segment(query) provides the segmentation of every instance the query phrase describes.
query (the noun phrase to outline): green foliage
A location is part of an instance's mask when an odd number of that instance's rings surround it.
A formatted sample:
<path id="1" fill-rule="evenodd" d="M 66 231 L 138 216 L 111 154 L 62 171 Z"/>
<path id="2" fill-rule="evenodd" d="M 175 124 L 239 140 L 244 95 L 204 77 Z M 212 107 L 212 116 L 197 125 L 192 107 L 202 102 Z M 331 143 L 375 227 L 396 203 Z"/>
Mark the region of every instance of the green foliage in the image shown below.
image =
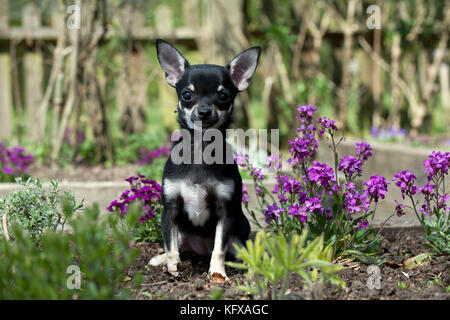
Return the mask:
<path id="1" fill-rule="evenodd" d="M 40 248 L 36 247 L 35 243 L 19 225 L 14 225 L 13 230 L 15 237 L 15 241 L 7 241 L 3 236 L 0 240 L 0 259 L 6 263 L 0 263 L 0 299 L 116 299 L 129 297 L 130 289 L 124 287 L 125 270 L 130 266 L 137 256 L 138 248 L 129 248 L 129 236 L 117 215 L 109 215 L 99 219 L 99 206 L 95 205 L 78 214 L 73 214 L 72 206 L 70 200 L 66 200 L 63 205 L 67 224 L 72 231 L 62 232 L 47 229 L 40 235 Z M 131 207 L 128 213 L 128 221 L 138 218 L 138 211 L 136 207 Z M 79 290 L 77 289 L 76 272 L 69 268 L 78 268 L 81 273 Z M 138 274 L 135 278 L 135 285 L 139 285 L 142 277 Z"/>
<path id="2" fill-rule="evenodd" d="M 151 179 L 158 181 L 162 181 L 163 171 L 164 171 L 164 167 L 167 161 L 167 157 L 158 157 L 160 158 L 155 158 L 150 164 L 146 164 L 139 168 L 137 172 L 139 174 L 141 174 L 147 177 L 151 177 Z"/>
<path id="3" fill-rule="evenodd" d="M 284 299 L 290 275 L 293 271 L 302 277 L 304 285 L 304 289 L 308 291 L 313 298 L 322 295 L 323 285 L 328 282 L 335 286 L 345 287 L 345 284 L 336 274 L 342 267 L 331 262 L 332 256 L 331 246 L 324 246 L 323 237 L 318 237 L 307 244 L 307 230 L 300 235 L 294 234 L 290 242 L 281 234 L 273 234 L 262 231 L 258 232 L 254 243 L 249 240 L 244 248 L 235 247 L 237 251 L 237 258 L 242 259 L 243 263 L 228 262 L 227 264 L 233 267 L 247 270 L 250 281 L 238 288 L 250 293 L 259 298 Z M 277 288 L 280 281 L 282 282 L 280 289 Z M 269 280 L 273 289 L 269 289 Z"/>
<path id="4" fill-rule="evenodd" d="M 163 132 L 153 132 L 146 134 L 133 134 L 127 137 L 123 137 L 119 138 L 116 144 L 115 153 L 116 157 L 116 161 L 118 165 L 123 165 L 127 163 L 136 163 L 140 158 L 140 149 L 148 149 L 153 150 L 159 147 L 164 144 L 167 140 L 167 138 Z M 153 177 L 152 174 L 148 176 Z"/>
<path id="5" fill-rule="evenodd" d="M 209 300 L 223 300 L 223 298 L 225 290 L 219 287 L 215 286 L 211 292 L 208 297 Z"/>
<path id="6" fill-rule="evenodd" d="M 139 221 L 135 221 L 131 226 L 130 232 L 132 235 L 134 240 L 138 242 L 157 242 L 162 243 L 163 239 L 161 227 L 161 218 L 162 208 L 156 211 L 155 216 L 151 219 L 147 220 L 143 223 Z"/>
<path id="7" fill-rule="evenodd" d="M 0 212 L 1 216 L 8 213 L 7 220 L 8 230 L 13 230 L 16 226 L 38 245 L 41 237 L 47 230 L 56 231 L 58 227 L 64 230 L 65 220 L 65 213 L 77 211 L 83 207 L 83 201 L 77 204 L 72 193 L 68 192 L 61 193 L 58 188 L 58 182 L 55 180 L 50 183 L 49 190 L 46 190 L 40 180 L 29 178 L 26 180 L 17 177 L 16 181 L 22 188 L 17 190 L 11 194 L 0 200 Z M 15 233 L 10 233 L 11 240 L 15 238 Z"/>
<path id="8" fill-rule="evenodd" d="M 426 240 L 427 242 L 425 246 L 434 250 L 437 254 L 450 256 L 450 227 L 449 214 L 442 213 L 434 216 L 429 219 L 423 219 L 424 228 L 425 228 L 426 235 L 418 237 Z"/>

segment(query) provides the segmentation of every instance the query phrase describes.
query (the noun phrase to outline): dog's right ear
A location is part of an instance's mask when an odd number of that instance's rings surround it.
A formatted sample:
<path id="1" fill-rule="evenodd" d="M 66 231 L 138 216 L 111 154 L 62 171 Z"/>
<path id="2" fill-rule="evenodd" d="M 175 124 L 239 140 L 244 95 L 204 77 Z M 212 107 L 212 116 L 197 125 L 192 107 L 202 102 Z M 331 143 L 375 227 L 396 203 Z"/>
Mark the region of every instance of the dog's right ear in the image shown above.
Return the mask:
<path id="1" fill-rule="evenodd" d="M 176 84 L 181 78 L 187 69 L 189 69 L 189 64 L 187 60 L 181 55 L 177 49 L 167 42 L 161 39 L 157 39 L 156 42 L 157 56 L 160 64 L 162 68 L 165 73 L 167 82 L 174 88 Z"/>

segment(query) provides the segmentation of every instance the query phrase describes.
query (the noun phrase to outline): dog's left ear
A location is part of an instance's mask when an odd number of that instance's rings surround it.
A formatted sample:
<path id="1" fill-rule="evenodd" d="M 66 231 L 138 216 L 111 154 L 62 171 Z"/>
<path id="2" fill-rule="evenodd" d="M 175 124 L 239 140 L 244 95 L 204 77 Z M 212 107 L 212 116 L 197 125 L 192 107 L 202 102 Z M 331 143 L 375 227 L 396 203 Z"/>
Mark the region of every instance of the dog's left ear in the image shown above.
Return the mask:
<path id="1" fill-rule="evenodd" d="M 189 67 L 189 63 L 181 54 L 178 50 L 169 43 L 161 39 L 157 39 L 156 42 L 157 56 L 160 64 L 162 68 L 165 73 L 167 82 L 172 86 L 175 87 L 176 84 L 181 78 L 185 72 Z"/>
<path id="2" fill-rule="evenodd" d="M 229 68 L 232 80 L 236 88 L 240 91 L 242 91 L 248 88 L 250 80 L 254 73 L 256 69 L 261 51 L 261 47 L 258 46 L 247 49 L 240 53 L 229 63 L 227 67 Z"/>

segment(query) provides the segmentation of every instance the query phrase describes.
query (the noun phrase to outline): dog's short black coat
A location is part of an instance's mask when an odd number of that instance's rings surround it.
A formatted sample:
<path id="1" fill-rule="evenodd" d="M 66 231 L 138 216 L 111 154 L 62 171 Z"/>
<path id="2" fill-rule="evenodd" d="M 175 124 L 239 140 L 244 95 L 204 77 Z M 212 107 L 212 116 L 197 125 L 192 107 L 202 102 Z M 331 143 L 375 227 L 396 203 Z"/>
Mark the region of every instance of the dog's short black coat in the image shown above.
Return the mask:
<path id="1" fill-rule="evenodd" d="M 169 43 L 158 39 L 157 44 L 158 59 L 166 75 L 168 83 L 175 87 L 179 101 L 177 110 L 179 126 L 190 134 L 190 141 L 184 141 L 183 134 L 172 146 L 172 152 L 178 144 L 190 144 L 191 159 L 189 163 L 174 164 L 170 156 L 163 172 L 162 197 L 164 210 L 162 216 L 162 229 L 166 254 L 154 258 L 149 262 L 154 265 L 166 263 L 170 273 L 176 274 L 176 265 L 179 261 L 178 251 L 181 239 L 192 237 L 210 242 L 213 249 L 210 269 L 210 273 L 219 272 L 225 276 L 224 255 L 232 241 L 242 245 L 249 237 L 250 225 L 242 210 L 242 180 L 236 163 L 227 163 L 225 158 L 231 147 L 226 141 L 226 130 L 232 122 L 232 114 L 235 98 L 239 91 L 245 90 L 256 68 L 260 52 L 260 47 L 249 48 L 237 56 L 226 66 L 206 64 L 190 66 L 188 61 L 173 47 Z M 201 152 L 214 140 L 201 142 L 201 151 L 194 145 L 194 130 L 207 130 L 213 128 L 220 131 L 223 145 L 222 163 L 205 164 L 194 164 L 195 152 Z M 196 196 L 184 193 L 193 191 L 198 185 L 206 195 L 193 203 L 204 210 L 199 213 L 185 204 L 185 200 Z M 208 211 L 203 223 L 193 223 L 191 210 L 200 215 Z M 180 187 L 183 182 L 193 187 L 185 190 Z M 193 250 L 197 251 L 191 241 L 186 241 Z M 194 126 L 201 120 L 201 129 Z M 225 186 L 232 186 L 232 190 L 228 190 Z M 201 207 L 197 202 L 202 202 Z M 222 183 L 222 187 L 216 187 Z"/>

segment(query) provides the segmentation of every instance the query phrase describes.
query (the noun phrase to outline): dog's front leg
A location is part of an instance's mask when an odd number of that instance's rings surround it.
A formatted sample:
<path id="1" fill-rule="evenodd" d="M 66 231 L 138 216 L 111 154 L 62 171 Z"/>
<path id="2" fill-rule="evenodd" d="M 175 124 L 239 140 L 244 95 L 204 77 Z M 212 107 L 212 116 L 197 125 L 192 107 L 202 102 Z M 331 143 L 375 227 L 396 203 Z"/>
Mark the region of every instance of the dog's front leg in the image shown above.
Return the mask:
<path id="1" fill-rule="evenodd" d="M 217 223 L 215 233 L 214 246 L 211 258 L 209 272 L 210 274 L 219 273 L 228 280 L 225 270 L 225 257 L 227 250 L 229 240 L 230 236 L 231 221 L 226 220 L 225 217 L 226 212 L 221 212 L 221 217 Z"/>
<path id="2" fill-rule="evenodd" d="M 166 257 L 166 263 L 168 272 L 175 276 L 178 276 L 177 265 L 180 261 L 179 252 L 179 228 L 175 221 L 175 218 L 178 208 L 176 204 L 172 204 L 169 208 L 166 209 L 162 217 L 162 228 L 164 241 L 164 245 Z"/>

